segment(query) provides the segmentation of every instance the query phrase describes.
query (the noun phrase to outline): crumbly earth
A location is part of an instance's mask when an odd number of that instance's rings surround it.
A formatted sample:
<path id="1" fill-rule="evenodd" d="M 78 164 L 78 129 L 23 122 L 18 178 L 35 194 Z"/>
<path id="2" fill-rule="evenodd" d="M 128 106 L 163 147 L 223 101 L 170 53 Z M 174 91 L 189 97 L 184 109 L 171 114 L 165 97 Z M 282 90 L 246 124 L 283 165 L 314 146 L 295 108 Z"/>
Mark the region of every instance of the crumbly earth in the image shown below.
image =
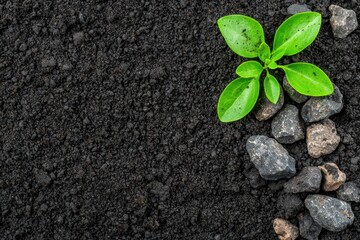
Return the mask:
<path id="1" fill-rule="evenodd" d="M 217 29 L 216 20 L 223 15 L 239 13 L 256 18 L 263 24 L 267 40 L 270 44 L 276 28 L 287 17 L 286 8 L 294 3 L 305 3 L 313 10 L 323 14 L 323 23 L 319 36 L 312 45 L 299 55 L 285 58 L 281 62 L 305 61 L 315 63 L 327 73 L 344 94 L 344 108 L 341 113 L 331 117 L 344 141 L 331 155 L 317 159 L 309 159 L 304 140 L 285 147 L 297 161 L 297 169 L 330 161 L 335 162 L 351 181 L 358 180 L 360 172 L 350 161 L 360 153 L 360 108 L 359 104 L 360 80 L 360 28 L 344 39 L 334 39 L 330 28 L 328 6 L 332 3 L 355 11 L 360 17 L 360 5 L 356 1 L 277 1 L 257 0 L 249 1 L 131 0 L 109 1 L 98 0 L 78 1 L 9 0 L 0 2 L 0 191 L 0 239 L 277 239 L 271 223 L 277 217 L 285 218 L 283 211 L 277 209 L 277 200 L 285 194 L 282 187 L 284 181 L 272 182 L 256 190 L 251 187 L 245 174 L 253 167 L 245 150 L 246 140 L 253 134 L 271 135 L 270 121 L 258 122 L 252 113 L 240 122 L 221 125 L 216 114 L 217 98 L 224 88 L 235 76 L 235 68 L 244 60 L 229 50 Z M 356 217 L 353 225 L 339 234 L 322 230 L 320 240 L 338 239 L 347 240 L 358 239 L 360 230 L 360 204 L 351 203 Z M 280 80 L 284 76 L 280 70 L 273 73 Z M 296 225 L 297 219 L 289 219 Z"/>

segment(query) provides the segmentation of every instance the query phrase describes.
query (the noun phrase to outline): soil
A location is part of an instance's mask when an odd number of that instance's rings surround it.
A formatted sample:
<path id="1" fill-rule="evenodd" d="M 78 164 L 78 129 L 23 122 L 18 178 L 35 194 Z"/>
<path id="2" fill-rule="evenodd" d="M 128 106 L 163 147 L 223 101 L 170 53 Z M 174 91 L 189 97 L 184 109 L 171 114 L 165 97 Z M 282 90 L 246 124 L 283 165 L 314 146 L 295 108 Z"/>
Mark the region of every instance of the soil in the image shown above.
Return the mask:
<path id="1" fill-rule="evenodd" d="M 219 94 L 235 76 L 235 69 L 244 60 L 229 50 L 219 32 L 215 22 L 220 16 L 237 13 L 245 14 L 257 19 L 263 24 L 267 41 L 271 44 L 275 29 L 287 17 L 286 8 L 294 3 L 306 3 L 313 10 L 323 14 L 323 23 L 319 36 L 312 45 L 300 54 L 284 59 L 283 63 L 298 61 L 312 62 L 325 70 L 344 95 L 344 108 L 341 113 L 331 118 L 336 124 L 343 141 L 335 152 L 323 158 L 311 160 L 306 151 L 305 141 L 285 146 L 296 160 L 298 170 L 305 166 L 334 162 L 347 174 L 348 180 L 360 180 L 356 163 L 360 152 L 360 107 L 359 103 L 360 81 L 360 28 L 344 39 L 334 39 L 329 22 L 328 6 L 333 3 L 355 11 L 360 16 L 360 1 L 290 1 L 245 0 L 213 1 L 168 0 L 72 1 L 9 0 L 0 2 L 0 210 L 0 239 L 277 239 L 272 227 L 274 217 L 284 217 L 284 210 L 276 202 L 285 195 L 282 185 L 284 181 L 268 182 L 257 190 L 252 188 L 245 174 L 254 168 L 245 149 L 246 140 L 252 135 L 259 134 L 271 136 L 270 121 L 258 122 L 252 113 L 242 121 L 222 125 L 215 114 Z M 352 226 L 339 234 L 323 230 L 320 239 L 360 240 L 360 204 L 351 203 L 356 218 Z M 278 79 L 283 78 L 283 72 L 274 72 Z"/>

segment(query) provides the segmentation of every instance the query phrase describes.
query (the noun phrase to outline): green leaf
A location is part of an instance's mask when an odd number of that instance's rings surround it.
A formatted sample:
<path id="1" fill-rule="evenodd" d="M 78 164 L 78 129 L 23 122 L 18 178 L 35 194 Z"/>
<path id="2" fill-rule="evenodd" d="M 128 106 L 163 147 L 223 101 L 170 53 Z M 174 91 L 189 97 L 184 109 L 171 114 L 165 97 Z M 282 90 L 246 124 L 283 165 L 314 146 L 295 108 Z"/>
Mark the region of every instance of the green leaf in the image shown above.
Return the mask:
<path id="1" fill-rule="evenodd" d="M 293 63 L 288 65 L 283 66 L 279 66 L 285 71 L 286 77 L 290 85 L 298 92 L 304 95 L 313 96 L 324 96 L 332 94 L 334 90 L 332 83 L 328 76 L 319 68 L 313 64 L 302 62 Z"/>
<path id="2" fill-rule="evenodd" d="M 248 61 L 239 65 L 236 70 L 236 75 L 237 73 L 240 77 L 247 78 L 256 77 L 260 75 L 263 70 L 263 68 L 261 64 L 259 62 L 255 61 Z"/>
<path id="3" fill-rule="evenodd" d="M 259 46 L 259 52 L 258 54 L 261 61 L 264 62 L 268 59 L 270 59 L 270 48 L 268 44 L 264 42 Z"/>
<path id="4" fill-rule="evenodd" d="M 223 122 L 230 122 L 234 121 L 239 120 L 244 117 L 252 110 L 256 103 L 259 95 L 259 91 L 260 87 L 259 77 L 255 77 L 253 78 L 238 78 L 233 81 L 225 88 L 220 97 L 218 103 L 217 111 L 219 119 Z"/>
<path id="5" fill-rule="evenodd" d="M 273 70 L 273 69 L 277 69 L 278 68 L 278 64 L 276 62 L 272 61 L 268 64 L 268 66 L 269 68 Z"/>
<path id="6" fill-rule="evenodd" d="M 300 52 L 312 43 L 315 39 L 320 29 L 321 23 L 322 18 L 320 13 L 312 12 L 303 12 L 294 15 L 289 18 L 280 25 L 275 34 L 273 45 L 273 55 L 276 55 L 278 59 L 277 52 L 281 52 L 284 51 L 284 56 L 290 56 Z"/>
<path id="7" fill-rule="evenodd" d="M 272 53 L 271 59 L 272 61 L 276 61 L 280 59 L 284 56 L 286 49 L 284 48 L 279 48 L 277 51 Z"/>
<path id="8" fill-rule="evenodd" d="M 268 73 L 264 80 L 264 84 L 265 94 L 271 103 L 275 104 L 277 103 L 280 96 L 281 89 L 280 85 L 275 77 Z"/>
<path id="9" fill-rule="evenodd" d="M 264 32 L 262 27 L 260 23 L 254 19 L 246 16 L 240 15 L 230 15 L 219 18 L 217 22 L 222 35 L 230 49 L 239 55 L 243 57 L 250 58 L 254 58 L 258 56 L 258 49 L 261 43 L 264 42 Z"/>

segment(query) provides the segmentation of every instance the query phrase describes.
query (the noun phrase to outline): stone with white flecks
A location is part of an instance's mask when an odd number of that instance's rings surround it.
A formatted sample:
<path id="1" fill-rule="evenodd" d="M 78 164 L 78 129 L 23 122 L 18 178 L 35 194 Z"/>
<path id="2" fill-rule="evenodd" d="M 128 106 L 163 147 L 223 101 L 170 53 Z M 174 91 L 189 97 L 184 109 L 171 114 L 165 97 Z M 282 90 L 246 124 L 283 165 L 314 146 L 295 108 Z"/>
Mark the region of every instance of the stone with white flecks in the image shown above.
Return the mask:
<path id="1" fill-rule="evenodd" d="M 327 118 L 333 115 L 338 113 L 342 110 L 343 106 L 343 96 L 338 87 L 334 85 L 334 91 L 331 95 L 324 97 L 311 97 L 303 106 L 301 112 L 302 119 L 306 122 L 316 122 Z"/>
<path id="2" fill-rule="evenodd" d="M 284 191 L 288 193 L 313 192 L 311 193 L 314 193 L 319 192 L 321 185 L 322 175 L 320 169 L 317 167 L 304 167 L 298 175 L 292 178 L 287 182 L 284 185 Z"/>
<path id="3" fill-rule="evenodd" d="M 275 232 L 278 236 L 279 240 L 295 240 L 299 235 L 299 229 L 294 225 L 288 221 L 280 218 L 276 218 L 273 222 L 273 227 Z"/>
<path id="4" fill-rule="evenodd" d="M 359 203 L 360 201 L 360 189 L 358 185 L 356 183 L 352 182 L 345 182 L 337 191 L 337 197 L 342 200 L 347 201 L 351 201 Z"/>
<path id="5" fill-rule="evenodd" d="M 322 227 L 330 231 L 338 232 L 343 230 L 352 224 L 354 220 L 354 215 L 351 208 L 350 204 L 344 201 L 331 197 L 323 195 L 316 194 L 314 195 L 309 195 L 305 200 L 305 205 L 314 221 Z"/>
<path id="6" fill-rule="evenodd" d="M 274 139 L 261 135 L 256 135 L 251 137 L 247 140 L 246 147 L 248 153 L 249 153 L 251 161 L 255 166 L 258 170 L 261 176 L 262 177 L 267 180 L 277 180 L 285 178 L 289 178 L 295 175 L 296 173 L 295 159 L 289 155 L 286 149 Z"/>
<path id="7" fill-rule="evenodd" d="M 296 106 L 288 104 L 276 115 L 272 121 L 271 126 L 272 130 L 272 134 L 278 142 L 286 144 L 291 144 L 297 141 L 305 138 L 303 127 L 300 122 L 299 111 Z"/>
<path id="8" fill-rule="evenodd" d="M 310 125 L 307 129 L 307 140 L 306 138 L 308 152 L 311 157 L 316 158 L 332 153 L 336 149 L 340 142 L 340 137 L 337 133 L 334 122 L 329 119 L 322 121 L 322 122 Z"/>
<path id="9" fill-rule="evenodd" d="M 330 17 L 330 22 L 334 36 L 338 38 L 344 38 L 346 37 L 358 27 L 358 23 L 356 15 L 356 13 L 352 10 L 345 9 L 339 6 L 335 5 L 330 5 L 329 9 L 332 14 L 331 19 Z"/>

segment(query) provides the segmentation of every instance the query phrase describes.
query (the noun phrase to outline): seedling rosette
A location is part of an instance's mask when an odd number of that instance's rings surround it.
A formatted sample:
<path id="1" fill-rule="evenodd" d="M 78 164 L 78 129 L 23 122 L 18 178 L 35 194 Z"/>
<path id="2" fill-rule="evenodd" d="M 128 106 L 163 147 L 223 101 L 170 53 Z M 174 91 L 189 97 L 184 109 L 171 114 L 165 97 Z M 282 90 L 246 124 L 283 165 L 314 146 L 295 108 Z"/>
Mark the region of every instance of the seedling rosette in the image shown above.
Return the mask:
<path id="1" fill-rule="evenodd" d="M 327 75 L 318 67 L 310 63 L 302 62 L 297 62 L 286 65 L 279 65 L 275 62 L 279 60 L 284 56 L 292 56 L 302 51 L 314 41 L 320 29 L 321 23 L 321 14 L 314 12 L 306 12 L 296 14 L 290 17 L 280 25 L 275 34 L 272 50 L 265 41 L 264 32 L 260 23 L 254 19 L 247 16 L 239 15 L 230 15 L 222 17 L 218 21 L 218 25 L 221 33 L 230 49 L 239 55 L 245 58 L 259 58 L 263 64 L 257 61 L 252 60 L 241 63 L 236 69 L 236 73 L 239 77 L 228 84 L 220 96 L 217 109 L 219 119 L 223 122 L 231 122 L 239 120 L 244 117 L 252 110 L 256 103 L 259 96 L 260 88 L 260 79 L 261 75 L 265 70 L 266 74 L 263 83 L 265 94 L 271 103 L 276 104 L 279 99 L 281 88 L 280 84 L 274 76 L 270 74 L 270 70 L 279 69 L 283 70 L 289 83 L 295 90 L 301 94 L 309 96 L 324 96 L 332 94 L 334 90 L 332 83 Z"/>

